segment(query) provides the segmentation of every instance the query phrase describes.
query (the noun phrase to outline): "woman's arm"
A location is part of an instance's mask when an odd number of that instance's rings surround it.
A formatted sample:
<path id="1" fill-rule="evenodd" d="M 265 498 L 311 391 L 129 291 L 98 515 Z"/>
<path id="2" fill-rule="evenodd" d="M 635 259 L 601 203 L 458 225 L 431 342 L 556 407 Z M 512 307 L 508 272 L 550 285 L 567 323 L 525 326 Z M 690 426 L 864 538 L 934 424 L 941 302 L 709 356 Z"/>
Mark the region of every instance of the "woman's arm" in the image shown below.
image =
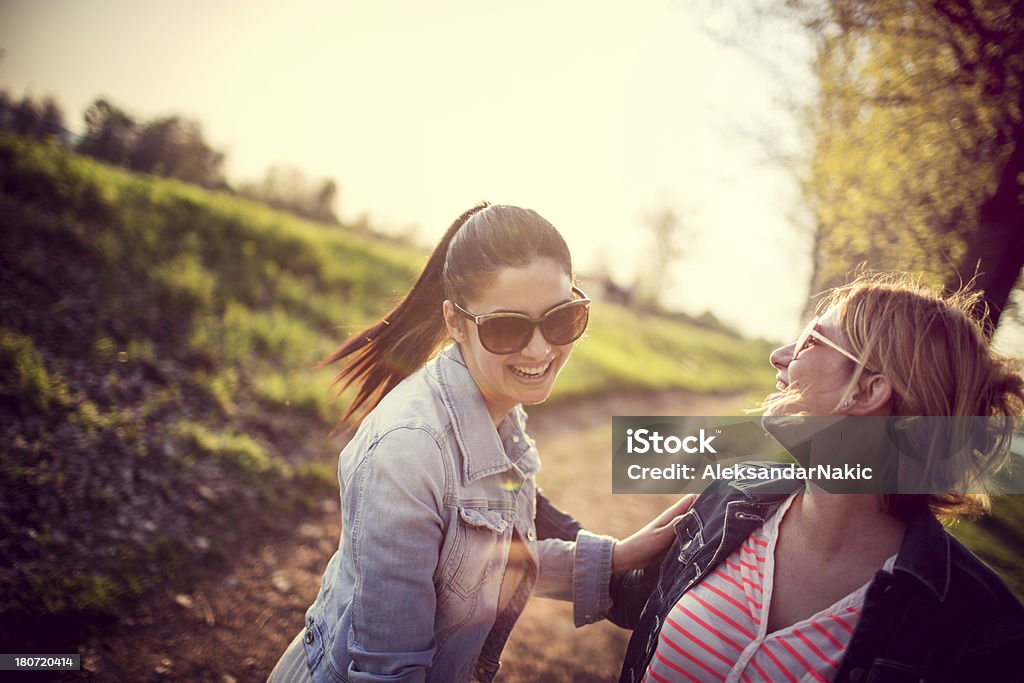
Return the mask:
<path id="1" fill-rule="evenodd" d="M 609 588 L 613 571 L 622 572 L 642 567 L 658 558 L 674 539 L 674 524 L 689 508 L 696 496 L 684 496 L 637 532 L 622 541 L 583 530 L 576 521 L 556 508 L 545 498 L 538 494 L 538 536 L 540 536 L 540 517 L 542 506 L 549 521 L 558 520 L 547 531 L 563 532 L 538 543 L 540 570 L 536 587 L 537 594 L 545 597 L 572 601 L 574 605 L 574 621 L 578 627 L 604 618 L 612 607 L 613 596 Z M 578 529 L 574 541 L 563 540 L 574 527 Z"/>
<path id="2" fill-rule="evenodd" d="M 351 665 L 347 674 L 351 682 L 401 681 L 423 681 L 435 654 L 434 631 L 436 600 L 433 579 L 443 538 L 443 510 L 444 472 L 439 459 L 439 445 L 428 431 L 412 428 L 399 428 L 386 433 L 370 450 L 345 489 L 344 499 L 349 521 L 350 551 L 356 576 L 351 606 L 351 632 L 337 639 L 348 643 Z"/>
<path id="3" fill-rule="evenodd" d="M 694 493 L 681 498 L 640 530 L 616 546 L 616 560 L 609 588 L 612 605 L 606 617 L 618 626 L 631 629 L 637 622 L 647 601 L 657 585 L 661 566 L 676 541 L 675 526 L 679 519 L 690 509 L 698 497 Z"/>
<path id="4" fill-rule="evenodd" d="M 682 497 L 666 509 L 645 526 L 627 538 L 616 543 L 613 558 L 612 572 L 619 573 L 642 568 L 647 566 L 664 553 L 665 549 L 675 540 L 675 525 L 690 508 L 697 498 L 697 494 L 689 494 Z"/>

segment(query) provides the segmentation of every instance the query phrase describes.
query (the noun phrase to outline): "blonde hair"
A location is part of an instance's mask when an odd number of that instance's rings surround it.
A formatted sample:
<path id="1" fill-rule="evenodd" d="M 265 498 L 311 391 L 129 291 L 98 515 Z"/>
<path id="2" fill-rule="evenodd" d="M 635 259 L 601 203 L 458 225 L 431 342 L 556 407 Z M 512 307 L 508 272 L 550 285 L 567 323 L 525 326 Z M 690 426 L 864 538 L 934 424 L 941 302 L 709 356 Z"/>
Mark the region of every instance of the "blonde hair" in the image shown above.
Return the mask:
<path id="1" fill-rule="evenodd" d="M 1019 361 L 998 355 L 992 350 L 985 322 L 987 310 L 980 292 L 962 290 L 946 295 L 906 274 L 863 274 L 847 285 L 831 289 L 818 305 L 818 312 L 831 311 L 850 351 L 862 361 L 855 368 L 841 400 L 851 399 L 864 373 L 879 373 L 892 384 L 892 414 L 898 416 L 945 416 L 986 417 L 990 420 L 950 421 L 953 427 L 970 424 L 984 432 L 967 439 L 968 446 L 951 455 L 960 462 L 948 463 L 967 476 L 972 491 L 987 484 L 1008 457 L 1008 448 L 1014 427 L 1024 413 L 1024 379 L 1021 375 Z M 892 513 L 902 517 L 925 502 L 934 514 L 943 518 L 978 517 L 990 511 L 989 495 L 976 493 L 933 493 L 922 496 L 886 496 L 886 506 Z"/>

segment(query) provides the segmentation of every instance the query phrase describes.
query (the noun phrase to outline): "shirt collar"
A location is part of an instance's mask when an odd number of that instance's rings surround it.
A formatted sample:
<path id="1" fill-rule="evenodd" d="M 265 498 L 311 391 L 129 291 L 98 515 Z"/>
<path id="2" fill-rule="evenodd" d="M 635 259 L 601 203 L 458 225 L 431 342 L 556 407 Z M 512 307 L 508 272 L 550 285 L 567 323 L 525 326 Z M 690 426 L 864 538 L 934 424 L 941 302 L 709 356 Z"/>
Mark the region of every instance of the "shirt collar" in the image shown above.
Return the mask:
<path id="1" fill-rule="evenodd" d="M 438 379 L 442 401 L 449 415 L 456 441 L 463 455 L 463 482 L 467 485 L 481 478 L 510 469 L 515 465 L 509 457 L 514 457 L 519 470 L 527 477 L 539 468 L 535 452 L 524 432 L 525 413 L 519 405 L 502 421 L 499 430 L 495 428 L 478 387 L 468 369 L 458 345 L 452 344 L 442 350 L 433 362 L 434 374 Z M 502 440 L 514 447 L 507 455 Z M 533 451 L 532 457 L 522 457 L 526 450 Z"/>

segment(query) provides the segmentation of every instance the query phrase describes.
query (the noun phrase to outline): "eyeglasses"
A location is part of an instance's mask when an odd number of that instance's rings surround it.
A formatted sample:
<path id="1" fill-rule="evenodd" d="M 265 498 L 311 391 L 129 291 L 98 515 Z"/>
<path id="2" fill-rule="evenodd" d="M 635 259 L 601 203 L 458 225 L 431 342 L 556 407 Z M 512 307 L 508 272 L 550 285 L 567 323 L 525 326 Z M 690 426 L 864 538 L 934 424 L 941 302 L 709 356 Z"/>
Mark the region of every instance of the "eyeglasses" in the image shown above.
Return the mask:
<path id="1" fill-rule="evenodd" d="M 519 352 L 527 346 L 532 338 L 535 328 L 539 326 L 543 337 L 552 345 L 567 345 L 580 338 L 588 325 L 590 300 L 580 288 L 573 286 L 572 291 L 577 298 L 572 301 L 556 305 L 537 318 L 516 312 L 500 312 L 478 315 L 469 312 L 454 302 L 452 303 L 457 312 L 477 325 L 479 338 L 483 347 L 493 354 L 504 355 Z"/>
<path id="2" fill-rule="evenodd" d="M 798 337 L 794 345 L 793 359 L 797 358 L 801 352 L 810 346 L 809 341 L 814 339 L 830 347 L 859 365 L 863 365 L 862 361 L 849 351 L 822 335 L 816 328 L 820 320 L 820 316 L 816 316 L 810 320 Z"/>

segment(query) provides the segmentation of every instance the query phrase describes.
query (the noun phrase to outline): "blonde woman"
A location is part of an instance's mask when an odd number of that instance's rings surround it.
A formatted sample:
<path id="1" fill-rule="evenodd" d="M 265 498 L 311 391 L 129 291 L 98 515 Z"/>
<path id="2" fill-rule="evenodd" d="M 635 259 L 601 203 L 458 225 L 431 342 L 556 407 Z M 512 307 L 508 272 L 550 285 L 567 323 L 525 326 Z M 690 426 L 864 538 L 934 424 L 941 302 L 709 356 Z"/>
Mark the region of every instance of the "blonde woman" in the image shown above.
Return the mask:
<path id="1" fill-rule="evenodd" d="M 612 620 L 633 630 L 620 682 L 761 681 L 1016 681 L 1024 679 L 1024 608 L 1000 579 L 941 526 L 937 517 L 974 516 L 988 510 L 987 497 L 942 489 L 919 495 L 829 494 L 800 481 L 781 491 L 779 480 L 756 483 L 718 482 L 703 492 L 676 528 L 676 540 L 661 562 L 614 581 Z M 973 428 L 981 430 L 967 456 L 928 464 L 930 473 L 945 472 L 938 480 L 982 483 L 1005 458 L 1013 423 L 1024 413 L 1024 380 L 1008 361 L 993 354 L 981 324 L 971 316 L 979 297 L 962 294 L 947 297 L 902 277 L 872 276 L 834 290 L 795 342 L 774 350 L 769 360 L 777 370 L 778 392 L 767 398 L 765 424 L 781 424 L 790 416 L 985 416 Z"/>

